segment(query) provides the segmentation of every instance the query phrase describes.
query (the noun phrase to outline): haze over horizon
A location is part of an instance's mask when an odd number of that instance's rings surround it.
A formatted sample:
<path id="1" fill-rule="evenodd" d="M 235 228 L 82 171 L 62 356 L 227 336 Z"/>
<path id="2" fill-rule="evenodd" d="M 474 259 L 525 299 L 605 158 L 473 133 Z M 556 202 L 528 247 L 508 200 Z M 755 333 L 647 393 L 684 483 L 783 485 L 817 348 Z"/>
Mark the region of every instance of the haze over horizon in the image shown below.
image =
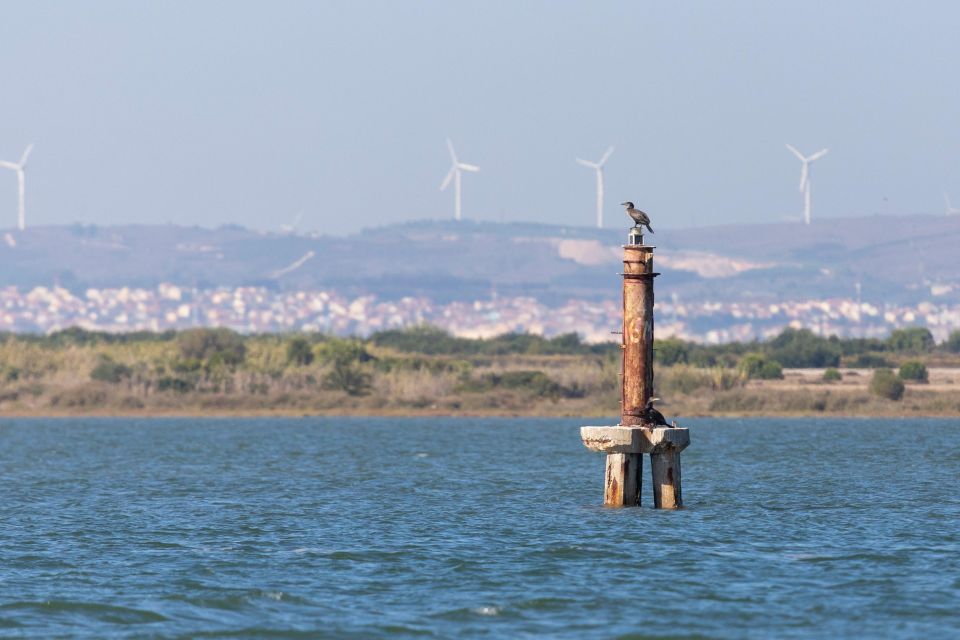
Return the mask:
<path id="1" fill-rule="evenodd" d="M 9 52 L 0 68 L 0 159 L 17 160 L 28 142 L 36 144 L 27 172 L 27 224 L 128 223 L 228 224 L 275 230 L 304 213 L 299 228 L 340 234 L 384 223 L 452 217 L 453 194 L 437 190 L 450 164 L 443 139 L 451 136 L 463 161 L 481 166 L 481 172 L 463 176 L 463 207 L 466 220 L 591 225 L 594 217 L 594 175 L 574 158 L 598 159 L 609 144 L 617 147 L 606 168 L 608 226 L 628 224 L 616 203 L 629 198 L 651 214 L 655 228 L 738 222 L 775 222 L 800 213 L 799 163 L 783 146 L 788 142 L 807 154 L 828 146 L 831 153 L 813 165 L 813 218 L 883 214 L 944 213 L 943 190 L 960 203 L 960 95 L 950 79 L 959 53 L 960 6 L 950 3 L 762 3 L 660 5 L 631 3 L 287 2 L 268 7 L 260 3 L 212 2 L 187 5 L 102 1 L 81 4 L 4 2 L 0 31 Z M 0 229 L 16 223 L 16 181 L 12 171 L 0 170 Z"/>

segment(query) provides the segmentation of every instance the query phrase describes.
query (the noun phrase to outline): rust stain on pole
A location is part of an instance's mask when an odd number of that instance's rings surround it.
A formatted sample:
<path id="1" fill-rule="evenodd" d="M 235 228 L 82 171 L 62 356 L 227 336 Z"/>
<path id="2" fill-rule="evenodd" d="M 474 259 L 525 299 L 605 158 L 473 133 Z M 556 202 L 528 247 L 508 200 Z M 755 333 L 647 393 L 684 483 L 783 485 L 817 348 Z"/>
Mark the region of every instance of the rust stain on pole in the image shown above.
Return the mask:
<path id="1" fill-rule="evenodd" d="M 642 412 L 653 391 L 653 375 L 654 305 L 653 278 L 658 274 L 653 271 L 653 247 L 642 245 L 624 245 L 623 292 L 622 380 L 621 425 L 640 425 Z"/>
<path id="2" fill-rule="evenodd" d="M 636 506 L 640 505 L 640 493 L 642 482 L 643 453 L 612 453 L 607 456 L 606 465 L 606 475 L 604 491 L 604 505 L 613 507 Z"/>

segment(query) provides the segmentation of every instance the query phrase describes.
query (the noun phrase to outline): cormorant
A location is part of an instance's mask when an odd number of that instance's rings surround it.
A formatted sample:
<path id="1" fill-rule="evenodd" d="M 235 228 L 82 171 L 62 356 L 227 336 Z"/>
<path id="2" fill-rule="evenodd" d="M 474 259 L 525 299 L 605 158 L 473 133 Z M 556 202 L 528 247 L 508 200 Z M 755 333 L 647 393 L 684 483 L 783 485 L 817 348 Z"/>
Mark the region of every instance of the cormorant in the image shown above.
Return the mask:
<path id="1" fill-rule="evenodd" d="M 635 222 L 635 226 L 646 227 L 650 233 L 655 233 L 650 225 L 650 217 L 644 212 L 635 208 L 633 203 L 628 201 L 620 204 L 626 207 L 626 212 Z"/>
<path id="2" fill-rule="evenodd" d="M 644 423 L 653 425 L 654 426 L 664 426 L 669 427 L 662 413 L 653 407 L 653 402 L 659 398 L 655 398 L 649 400 L 646 406 L 641 413 L 641 418 Z"/>

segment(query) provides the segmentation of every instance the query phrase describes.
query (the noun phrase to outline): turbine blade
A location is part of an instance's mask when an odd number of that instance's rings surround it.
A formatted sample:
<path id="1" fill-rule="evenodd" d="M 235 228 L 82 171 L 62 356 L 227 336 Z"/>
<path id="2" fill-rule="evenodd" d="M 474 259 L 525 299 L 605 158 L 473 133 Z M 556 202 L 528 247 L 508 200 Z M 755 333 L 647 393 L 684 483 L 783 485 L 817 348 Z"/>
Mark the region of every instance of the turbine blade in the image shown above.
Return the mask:
<path id="1" fill-rule="evenodd" d="M 456 166 L 451 167 L 451 168 L 441 184 L 440 189 L 441 191 L 445 190 L 453 178 L 457 170 Z"/>
<path id="2" fill-rule="evenodd" d="M 35 144 L 31 143 L 26 147 L 23 153 L 20 160 L 19 164 L 22 169 L 25 166 L 27 159 L 32 151 Z"/>
<path id="3" fill-rule="evenodd" d="M 807 162 L 811 162 L 816 160 L 822 157 L 828 153 L 829 149 L 825 148 L 815 153 L 807 158 Z"/>
<path id="4" fill-rule="evenodd" d="M 795 148 L 789 144 L 786 144 L 786 146 L 796 157 L 802 161 L 804 161 L 805 157 Z"/>
<path id="5" fill-rule="evenodd" d="M 802 167 L 799 189 L 802 192 L 809 178 L 809 165 L 807 161 L 804 161 Z"/>
<path id="6" fill-rule="evenodd" d="M 479 172 L 480 168 L 474 165 L 463 163 L 457 163 L 456 167 L 461 170 L 473 172 Z"/>
<path id="7" fill-rule="evenodd" d="M 578 158 L 577 157 L 576 162 L 582 165 L 591 168 L 595 168 L 593 169 L 599 168 L 597 164 L 597 163 L 592 162 Z"/>
<path id="8" fill-rule="evenodd" d="M 0 167 L 16 171 L 20 169 L 19 165 L 8 161 L 0 161 Z"/>
<path id="9" fill-rule="evenodd" d="M 614 151 L 614 147 L 610 146 L 602 157 L 597 164 L 602 167 Z"/>
<path id="10" fill-rule="evenodd" d="M 456 165 L 458 161 L 454 147 L 452 142 L 449 136 L 446 140 L 446 142 L 453 164 Z"/>

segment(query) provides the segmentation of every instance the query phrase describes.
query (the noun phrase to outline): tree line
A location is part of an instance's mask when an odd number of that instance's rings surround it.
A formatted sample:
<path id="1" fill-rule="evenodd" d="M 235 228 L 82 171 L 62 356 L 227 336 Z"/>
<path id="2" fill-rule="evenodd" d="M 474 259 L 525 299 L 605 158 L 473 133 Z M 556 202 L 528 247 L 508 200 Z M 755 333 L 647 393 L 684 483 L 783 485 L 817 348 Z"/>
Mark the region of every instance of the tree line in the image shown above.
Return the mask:
<path id="1" fill-rule="evenodd" d="M 370 409 L 440 408 L 447 411 L 528 410 L 535 404 L 545 411 L 556 411 L 560 403 L 583 408 L 616 408 L 621 349 L 617 343 L 587 344 L 573 333 L 549 338 L 516 332 L 485 339 L 462 338 L 430 326 L 378 332 L 366 338 L 342 338 L 318 333 L 242 334 L 223 328 L 201 328 L 177 331 L 116 334 L 73 328 L 45 335 L 0 333 L 0 406 L 68 409 L 109 406 L 117 408 L 168 408 L 188 403 L 203 408 L 302 407 L 306 410 L 342 410 L 345 401 Z M 928 380 L 928 366 L 960 366 L 960 330 L 939 345 L 925 328 L 899 329 L 882 339 L 822 337 L 807 330 L 787 328 L 769 340 L 709 345 L 674 339 L 656 341 L 657 390 L 676 399 L 685 398 L 702 412 L 715 395 L 716 410 L 753 410 L 750 403 L 769 402 L 760 385 L 747 385 L 750 380 L 782 379 L 784 368 L 823 368 L 821 386 L 863 373 L 838 370 L 872 368 L 870 389 L 874 395 L 894 400 L 904 397 L 904 382 L 922 385 Z M 844 394 L 824 400 L 826 408 L 850 399 Z M 836 410 L 854 410 L 837 404 Z"/>
<path id="2" fill-rule="evenodd" d="M 960 354 L 960 330 L 953 331 L 946 340 L 938 345 L 929 329 L 921 327 L 896 329 L 886 338 L 861 338 L 821 337 L 806 329 L 786 328 L 774 338 L 762 341 L 736 342 L 712 345 L 672 338 L 657 340 L 655 344 L 655 361 L 662 365 L 688 364 L 696 367 L 737 366 L 748 355 L 755 363 L 758 357 L 788 368 L 820 368 L 844 366 L 870 368 L 893 366 L 887 356 L 921 356 L 934 353 Z M 307 365 L 319 356 L 342 362 L 369 359 L 365 347 L 371 345 L 407 354 L 462 357 L 516 355 L 575 355 L 600 356 L 618 353 L 618 343 L 584 343 L 575 332 L 550 338 L 526 333 L 508 333 L 489 338 L 463 338 L 432 326 L 417 326 L 377 332 L 366 338 L 339 338 L 319 333 L 268 336 L 287 341 L 288 362 L 292 365 Z M 44 335 L 0 332 L 0 344 L 14 339 L 48 348 L 166 342 L 174 342 L 188 366 L 234 366 L 244 362 L 247 340 L 268 337 L 255 334 L 245 335 L 223 328 L 183 330 L 179 331 L 114 333 L 71 328 Z"/>

